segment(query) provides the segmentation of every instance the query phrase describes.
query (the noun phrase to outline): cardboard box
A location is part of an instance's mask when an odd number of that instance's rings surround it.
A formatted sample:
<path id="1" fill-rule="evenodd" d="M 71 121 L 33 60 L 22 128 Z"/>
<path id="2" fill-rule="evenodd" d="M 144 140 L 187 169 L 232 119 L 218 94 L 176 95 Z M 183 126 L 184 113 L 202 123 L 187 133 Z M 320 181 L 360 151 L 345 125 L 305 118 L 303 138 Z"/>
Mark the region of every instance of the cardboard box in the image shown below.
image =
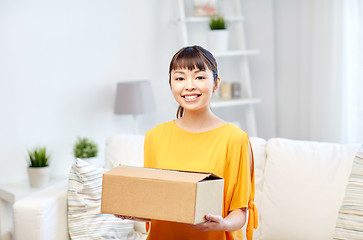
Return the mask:
<path id="1" fill-rule="evenodd" d="M 202 173 L 178 171 L 143 168 L 137 167 L 119 166 L 103 174 L 102 196 L 101 203 L 101 213 L 105 213 L 144 218 L 177 222 L 193 224 L 204 222 L 206 214 L 222 215 L 224 180 L 216 175 L 211 173 Z"/>

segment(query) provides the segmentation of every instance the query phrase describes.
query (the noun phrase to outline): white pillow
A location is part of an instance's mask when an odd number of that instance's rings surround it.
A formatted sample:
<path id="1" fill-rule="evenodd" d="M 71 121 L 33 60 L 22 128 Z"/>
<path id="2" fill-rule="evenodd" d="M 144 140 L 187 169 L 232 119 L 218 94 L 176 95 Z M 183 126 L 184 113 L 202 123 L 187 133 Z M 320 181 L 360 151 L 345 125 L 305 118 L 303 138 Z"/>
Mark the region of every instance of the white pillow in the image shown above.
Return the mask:
<path id="1" fill-rule="evenodd" d="M 332 239 L 339 209 L 344 196 L 345 187 L 347 183 L 354 157 L 359 145 L 344 145 L 328 143 L 322 143 L 307 141 L 297 141 L 277 138 L 268 140 L 266 149 L 267 155 L 263 188 L 260 211 L 261 217 L 260 226 L 261 239 L 292 239 L 296 240 L 308 239 L 313 240 Z"/>
<path id="2" fill-rule="evenodd" d="M 105 169 L 111 169 L 121 164 L 123 165 L 136 166 L 143 167 L 144 159 L 143 152 L 144 154 L 144 135 L 119 134 L 114 136 L 108 137 L 106 141 L 105 156 Z"/>
<path id="3" fill-rule="evenodd" d="M 110 239 L 133 240 L 139 239 L 141 234 L 134 231 L 134 222 L 127 220 L 121 220 L 110 214 L 100 214 L 100 209 L 102 186 L 102 175 L 107 170 L 95 167 L 80 159 L 77 159 L 71 169 L 69 177 L 68 196 L 68 221 L 69 233 L 72 239 Z"/>

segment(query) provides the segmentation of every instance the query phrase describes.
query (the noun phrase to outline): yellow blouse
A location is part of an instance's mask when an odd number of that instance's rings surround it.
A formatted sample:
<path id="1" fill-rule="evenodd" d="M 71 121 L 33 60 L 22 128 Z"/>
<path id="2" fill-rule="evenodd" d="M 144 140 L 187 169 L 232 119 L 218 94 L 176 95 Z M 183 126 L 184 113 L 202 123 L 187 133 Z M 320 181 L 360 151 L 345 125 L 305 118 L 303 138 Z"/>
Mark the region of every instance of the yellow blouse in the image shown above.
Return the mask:
<path id="1" fill-rule="evenodd" d="M 192 133 L 184 130 L 177 126 L 173 120 L 159 125 L 147 132 L 145 137 L 144 152 L 144 166 L 150 168 L 206 172 L 213 172 L 224 179 L 224 194 L 223 217 L 227 216 L 229 212 L 239 208 L 247 207 L 249 210 L 249 217 L 247 231 L 247 239 L 252 239 L 253 227 L 257 229 L 257 211 L 253 202 L 254 198 L 254 169 L 251 173 L 250 162 L 250 145 L 248 135 L 236 126 L 228 123 L 222 126 L 209 131 L 198 133 Z M 185 224 L 156 220 L 152 220 L 148 238 L 150 240 L 185 240 L 189 239 L 208 240 L 231 240 L 243 239 L 242 230 L 231 232 L 220 232 L 216 231 L 204 232 L 199 231 Z"/>

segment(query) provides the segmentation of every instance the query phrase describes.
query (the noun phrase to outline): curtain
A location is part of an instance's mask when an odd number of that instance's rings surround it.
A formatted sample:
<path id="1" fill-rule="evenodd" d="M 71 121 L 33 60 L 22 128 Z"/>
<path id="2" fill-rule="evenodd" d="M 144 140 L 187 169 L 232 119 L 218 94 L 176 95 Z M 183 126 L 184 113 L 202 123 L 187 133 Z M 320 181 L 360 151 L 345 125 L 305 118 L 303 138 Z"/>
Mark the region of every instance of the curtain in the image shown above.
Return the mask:
<path id="1" fill-rule="evenodd" d="M 304 135 L 303 138 L 311 140 L 347 143 L 356 142 L 363 142 L 363 109 L 362 96 L 363 89 L 362 68 L 363 64 L 362 53 L 363 38 L 362 33 L 363 20 L 362 0 L 302 0 L 301 22 L 300 65 L 301 80 L 299 86 L 299 105 L 302 112 L 300 126 Z"/>
<path id="2" fill-rule="evenodd" d="M 342 132 L 341 134 L 343 142 L 358 142 L 363 143 L 363 1 L 359 0 L 351 0 L 347 1 L 343 1 L 342 12 L 342 27 L 343 31 L 342 48 L 342 73 L 341 77 L 342 81 L 342 90 L 343 94 L 342 98 L 343 105 Z"/>

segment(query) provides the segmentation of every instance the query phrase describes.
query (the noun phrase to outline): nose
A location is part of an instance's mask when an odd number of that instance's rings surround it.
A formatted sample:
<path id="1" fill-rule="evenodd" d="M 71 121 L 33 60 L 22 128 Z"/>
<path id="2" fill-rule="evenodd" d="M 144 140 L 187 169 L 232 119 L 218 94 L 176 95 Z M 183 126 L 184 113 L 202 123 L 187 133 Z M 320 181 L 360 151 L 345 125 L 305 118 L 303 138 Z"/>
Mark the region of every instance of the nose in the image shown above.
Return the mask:
<path id="1" fill-rule="evenodd" d="M 195 87 L 193 79 L 187 79 L 186 82 L 185 89 L 188 90 L 193 90 L 197 88 Z"/>

